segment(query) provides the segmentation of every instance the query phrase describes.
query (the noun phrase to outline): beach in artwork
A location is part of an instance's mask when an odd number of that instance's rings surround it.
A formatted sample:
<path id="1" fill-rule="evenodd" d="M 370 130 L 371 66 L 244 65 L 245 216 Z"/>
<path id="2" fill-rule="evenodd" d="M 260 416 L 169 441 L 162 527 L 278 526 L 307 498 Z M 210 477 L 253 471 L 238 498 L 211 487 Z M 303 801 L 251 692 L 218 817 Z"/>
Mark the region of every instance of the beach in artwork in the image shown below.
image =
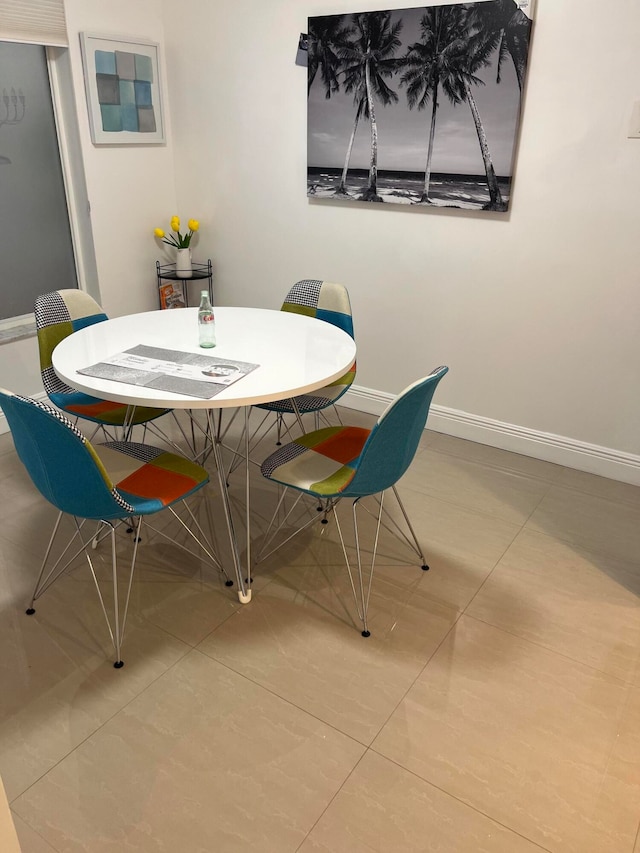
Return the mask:
<path id="1" fill-rule="evenodd" d="M 485 175 L 459 175 L 443 173 L 436 173 L 431 176 L 428 206 L 475 210 L 481 210 L 491 201 Z M 308 172 L 307 193 L 310 198 L 315 198 L 358 201 L 367 187 L 369 172 L 365 169 L 353 169 L 349 171 L 345 186 L 346 194 L 335 194 L 343 171 L 339 168 L 309 167 Z M 382 203 L 407 204 L 419 204 L 424 188 L 424 173 L 379 170 L 377 187 Z M 511 178 L 498 178 L 503 200 L 509 202 Z"/>
<path id="2" fill-rule="evenodd" d="M 347 201 L 506 213 L 512 197 L 512 182 L 527 68 L 533 9 L 532 0 L 485 0 L 470 2 L 311 17 L 308 21 L 307 68 L 307 195 L 312 200 Z"/>

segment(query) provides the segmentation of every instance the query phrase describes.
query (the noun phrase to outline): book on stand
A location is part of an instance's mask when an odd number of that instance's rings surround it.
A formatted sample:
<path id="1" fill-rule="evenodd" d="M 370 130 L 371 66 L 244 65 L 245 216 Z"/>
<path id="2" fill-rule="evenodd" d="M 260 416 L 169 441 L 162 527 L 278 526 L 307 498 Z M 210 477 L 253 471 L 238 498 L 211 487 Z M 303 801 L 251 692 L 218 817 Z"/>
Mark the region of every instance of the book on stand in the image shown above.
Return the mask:
<path id="1" fill-rule="evenodd" d="M 186 307 L 182 285 L 174 284 L 170 282 L 160 285 L 159 290 L 160 303 L 161 309 L 165 309 L 182 308 Z"/>

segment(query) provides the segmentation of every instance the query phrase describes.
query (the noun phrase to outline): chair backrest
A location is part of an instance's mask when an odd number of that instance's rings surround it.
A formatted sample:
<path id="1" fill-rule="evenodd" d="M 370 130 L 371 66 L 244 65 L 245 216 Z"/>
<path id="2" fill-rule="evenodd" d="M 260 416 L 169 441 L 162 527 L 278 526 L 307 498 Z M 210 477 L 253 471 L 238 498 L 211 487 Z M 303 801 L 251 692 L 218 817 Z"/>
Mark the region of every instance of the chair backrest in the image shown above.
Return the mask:
<path id="1" fill-rule="evenodd" d="M 75 393 L 73 389 L 65 383 L 56 375 L 52 365 L 52 353 L 59 342 L 75 331 L 108 319 L 100 305 L 88 294 L 76 289 L 65 289 L 40 295 L 36 299 L 34 307 L 40 358 L 40 367 L 43 384 L 47 394 Z"/>
<path id="2" fill-rule="evenodd" d="M 319 280 L 300 280 L 291 288 L 284 301 L 281 310 L 312 316 L 330 323 L 344 330 L 353 338 L 354 334 L 351 306 L 348 291 L 343 285 Z"/>
<path id="3" fill-rule="evenodd" d="M 408 386 L 387 408 L 375 425 L 354 465 L 356 472 L 352 480 L 341 494 L 346 497 L 355 497 L 378 493 L 392 486 L 403 476 L 413 459 L 426 422 L 434 392 L 439 382 L 448 371 L 448 367 L 444 366 L 435 369 L 427 376 Z"/>
<path id="4" fill-rule="evenodd" d="M 134 509 L 118 492 L 90 443 L 64 415 L 46 404 L 0 389 L 0 406 L 7 417 L 16 450 L 34 484 L 46 499 L 60 510 L 81 518 L 98 519 L 113 519 L 133 514 Z"/>

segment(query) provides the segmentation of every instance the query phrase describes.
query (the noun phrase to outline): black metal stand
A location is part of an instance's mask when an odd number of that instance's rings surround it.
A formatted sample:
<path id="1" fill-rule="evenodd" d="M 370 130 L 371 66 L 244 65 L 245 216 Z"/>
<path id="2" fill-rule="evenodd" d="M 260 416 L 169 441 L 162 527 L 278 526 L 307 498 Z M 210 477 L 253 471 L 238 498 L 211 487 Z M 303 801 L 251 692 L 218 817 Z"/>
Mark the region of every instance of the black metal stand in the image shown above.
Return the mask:
<path id="1" fill-rule="evenodd" d="M 212 263 L 210 259 L 205 263 L 192 263 L 192 275 L 186 278 L 176 271 L 176 263 L 162 264 L 156 260 L 157 282 L 159 306 L 162 309 L 188 306 L 188 290 L 187 286 L 190 281 L 207 279 L 210 302 L 214 305 L 212 271 Z M 167 285 L 168 282 L 179 282 L 179 289 L 174 285 Z"/>

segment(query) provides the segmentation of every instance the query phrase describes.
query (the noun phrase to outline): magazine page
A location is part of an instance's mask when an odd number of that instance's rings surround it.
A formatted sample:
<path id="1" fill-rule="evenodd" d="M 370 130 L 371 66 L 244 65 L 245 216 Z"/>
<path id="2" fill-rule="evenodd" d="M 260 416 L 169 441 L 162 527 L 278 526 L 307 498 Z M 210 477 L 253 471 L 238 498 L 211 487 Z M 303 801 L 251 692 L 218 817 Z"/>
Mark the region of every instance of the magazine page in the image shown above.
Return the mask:
<path id="1" fill-rule="evenodd" d="M 96 364 L 77 370 L 78 373 L 105 379 L 208 399 L 214 397 L 226 387 L 234 383 L 256 369 L 259 365 L 240 361 L 143 345 L 139 345 L 111 356 Z"/>

